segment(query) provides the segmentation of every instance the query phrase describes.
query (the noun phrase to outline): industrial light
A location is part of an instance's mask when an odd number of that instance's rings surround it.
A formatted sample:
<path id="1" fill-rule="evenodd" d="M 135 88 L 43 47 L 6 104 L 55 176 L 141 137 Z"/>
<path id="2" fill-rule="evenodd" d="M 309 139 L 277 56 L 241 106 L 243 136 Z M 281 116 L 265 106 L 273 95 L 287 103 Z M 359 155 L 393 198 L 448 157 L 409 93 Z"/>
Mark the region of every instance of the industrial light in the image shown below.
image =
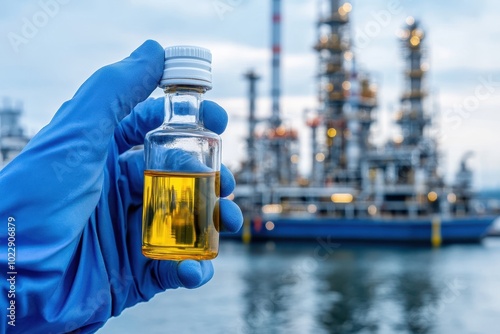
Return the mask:
<path id="1" fill-rule="evenodd" d="M 438 197 L 438 194 L 436 192 L 432 191 L 430 192 L 429 192 L 427 196 L 429 201 L 432 202 L 436 201 Z"/>
<path id="2" fill-rule="evenodd" d="M 316 161 L 321 162 L 323 162 L 325 158 L 325 155 L 322 153 L 317 153 L 315 156 Z"/>
<path id="3" fill-rule="evenodd" d="M 412 35 L 414 35 L 420 38 L 421 40 L 424 34 L 423 31 L 419 29 L 416 29 L 412 31 Z"/>
<path id="4" fill-rule="evenodd" d="M 377 214 L 377 208 L 376 206 L 372 204 L 372 205 L 369 206 L 368 209 L 367 208 L 369 214 L 372 215 L 372 216 Z"/>
<path id="5" fill-rule="evenodd" d="M 402 29 L 398 31 L 398 36 L 403 39 L 408 39 L 410 35 L 410 31 L 407 29 Z"/>
<path id="6" fill-rule="evenodd" d="M 297 164 L 299 161 L 299 156 L 297 154 L 293 154 L 290 158 L 290 161 L 295 164 Z"/>
<path id="7" fill-rule="evenodd" d="M 345 60 L 349 61 L 352 60 L 353 56 L 353 53 L 350 51 L 346 51 L 344 54 L 344 56 Z"/>
<path id="8" fill-rule="evenodd" d="M 269 231 L 271 231 L 275 228 L 275 224 L 271 221 L 267 221 L 265 224 L 265 228 Z"/>
<path id="9" fill-rule="evenodd" d="M 410 44 L 413 46 L 418 46 L 420 43 L 420 38 L 417 36 L 412 36 L 410 39 Z"/>
<path id="10" fill-rule="evenodd" d="M 351 87 L 351 83 L 348 81 L 344 81 L 342 84 L 342 88 L 345 90 L 349 90 Z"/>
<path id="11" fill-rule="evenodd" d="M 317 211 L 317 206 L 314 204 L 309 204 L 307 207 L 307 211 L 310 213 L 316 213 Z"/>
<path id="12" fill-rule="evenodd" d="M 352 6 L 349 2 L 345 2 L 347 3 L 344 3 L 342 7 L 345 12 L 348 13 L 352 10 Z"/>
<path id="13" fill-rule="evenodd" d="M 403 142 L 404 138 L 401 134 L 396 135 L 393 139 L 394 143 L 399 144 L 401 144 Z"/>
<path id="14" fill-rule="evenodd" d="M 282 212 L 282 206 L 279 204 L 267 204 L 262 207 L 262 212 L 268 214 L 278 214 Z"/>
<path id="15" fill-rule="evenodd" d="M 286 134 L 286 130 L 284 126 L 280 126 L 276 129 L 276 133 L 278 136 L 282 136 Z"/>
<path id="16" fill-rule="evenodd" d="M 353 200 L 353 195 L 348 193 L 334 193 L 336 194 L 332 194 L 331 197 L 332 202 L 337 203 L 351 203 Z"/>
<path id="17" fill-rule="evenodd" d="M 333 138 L 337 135 L 337 132 L 335 128 L 329 128 L 327 131 L 327 133 L 328 137 Z"/>

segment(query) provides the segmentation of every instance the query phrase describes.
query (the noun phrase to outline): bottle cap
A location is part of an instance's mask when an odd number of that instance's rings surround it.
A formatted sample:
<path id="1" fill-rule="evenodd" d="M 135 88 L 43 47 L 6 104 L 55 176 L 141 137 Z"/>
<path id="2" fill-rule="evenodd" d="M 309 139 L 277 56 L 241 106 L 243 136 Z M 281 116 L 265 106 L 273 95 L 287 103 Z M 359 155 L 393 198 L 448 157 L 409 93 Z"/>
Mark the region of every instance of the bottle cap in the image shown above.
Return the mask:
<path id="1" fill-rule="evenodd" d="M 201 86 L 211 90 L 212 86 L 212 79 L 211 66 L 212 56 L 210 50 L 204 48 L 193 46 L 175 46 L 165 48 L 165 57 L 164 70 L 160 85 L 161 88 L 174 85 L 188 85 Z"/>

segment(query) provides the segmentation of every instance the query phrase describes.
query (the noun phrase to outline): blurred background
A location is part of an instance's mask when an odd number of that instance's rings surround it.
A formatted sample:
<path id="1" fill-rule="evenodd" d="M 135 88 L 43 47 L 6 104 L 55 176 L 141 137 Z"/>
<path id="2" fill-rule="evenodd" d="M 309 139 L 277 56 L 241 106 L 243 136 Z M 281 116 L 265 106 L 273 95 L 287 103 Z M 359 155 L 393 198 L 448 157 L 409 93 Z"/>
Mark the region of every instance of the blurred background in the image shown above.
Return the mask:
<path id="1" fill-rule="evenodd" d="M 164 2 L 157 0 L 95 1 L 41 0 L 20 2 L 9 1 L 2 4 L 0 27 L 3 37 L 0 41 L 0 110 L 14 110 L 19 116 L 19 129 L 15 134 L 21 144 L 47 124 L 61 104 L 72 97 L 83 81 L 101 66 L 123 59 L 146 39 L 155 39 L 163 45 L 191 44 L 209 48 L 213 54 L 213 89 L 206 96 L 225 107 L 229 114 L 229 126 L 223 136 L 223 162 L 237 172 L 247 157 L 249 97 L 245 73 L 252 69 L 260 78 L 256 87 L 256 119 L 271 119 L 273 108 L 272 59 L 277 50 L 272 34 L 273 23 L 280 22 L 280 119 L 287 127 L 296 129 L 298 145 L 297 173 L 307 180 L 312 170 L 312 128 L 306 125 L 310 111 L 320 111 L 324 102 L 318 92 L 320 61 L 318 42 L 325 33 L 318 22 L 324 22 L 325 10 L 349 16 L 343 28 L 349 42 L 349 70 L 367 74 L 376 96 L 369 142 L 381 146 L 402 136 L 395 120 L 406 84 L 405 72 L 407 61 L 401 38 L 415 21 L 426 34 L 422 45 L 426 113 L 431 116 L 440 162 L 436 169 L 445 182 L 453 183 L 465 152 L 472 152 L 467 167 L 473 172 L 470 185 L 475 194 L 494 209 L 500 201 L 500 152 L 497 147 L 500 139 L 500 67 L 496 40 L 500 33 L 500 4 L 494 0 L 422 2 L 405 0 L 343 1 L 282 0 L 278 20 L 270 0 L 193 0 Z M 500 304 L 497 285 L 500 281 L 500 271 L 494 265 L 500 258 L 500 240 L 490 236 L 474 244 L 445 246 L 440 248 L 361 244 L 333 241 L 325 234 L 311 241 L 286 243 L 269 240 L 245 245 L 238 240 L 224 240 L 219 257 L 214 261 L 216 272 L 214 279 L 202 289 L 169 291 L 112 319 L 100 332 L 105 333 L 165 332 L 190 333 L 201 331 L 210 333 L 495 333 Z M 3 121 L 2 132 L 12 131 Z M 158 90 L 152 95 L 161 97 L 162 91 Z"/>

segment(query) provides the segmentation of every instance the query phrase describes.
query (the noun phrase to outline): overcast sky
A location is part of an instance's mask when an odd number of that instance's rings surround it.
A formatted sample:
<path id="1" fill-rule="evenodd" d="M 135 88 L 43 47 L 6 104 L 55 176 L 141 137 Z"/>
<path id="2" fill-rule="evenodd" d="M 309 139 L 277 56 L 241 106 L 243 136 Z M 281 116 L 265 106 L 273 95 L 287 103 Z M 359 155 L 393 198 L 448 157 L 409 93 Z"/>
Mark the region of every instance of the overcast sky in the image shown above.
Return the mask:
<path id="1" fill-rule="evenodd" d="M 214 89 L 206 96 L 222 104 L 230 113 L 230 125 L 224 136 L 224 162 L 235 167 L 243 156 L 245 125 L 242 120 L 247 111 L 246 84 L 241 75 L 252 67 L 263 77 L 258 86 L 259 98 L 258 103 L 259 115 L 269 115 L 270 43 L 270 0 L 185 0 L 181 1 L 135 0 L 80 1 L 70 0 L 3 1 L 0 19 L 0 97 L 8 97 L 15 101 L 22 101 L 25 113 L 22 121 L 32 135 L 47 123 L 61 104 L 72 96 L 83 81 L 101 66 L 124 58 L 146 39 L 155 39 L 163 45 L 192 44 L 204 46 L 213 51 Z M 430 104 L 440 111 L 440 149 L 444 152 L 443 170 L 448 178 L 452 178 L 462 154 L 470 150 L 476 152 L 470 164 L 475 170 L 475 185 L 479 188 L 500 187 L 500 92 L 500 23 L 500 3 L 493 0 L 468 1 L 464 0 L 422 1 L 396 0 L 353 0 L 352 25 L 351 29 L 358 61 L 362 69 L 369 72 L 378 85 L 379 93 L 378 123 L 373 136 L 379 143 L 396 133 L 391 123 L 401 91 L 403 64 L 401 51 L 396 34 L 407 16 L 412 15 L 421 21 L 427 33 L 426 46 L 430 69 L 426 85 L 431 94 Z M 307 148 L 309 133 L 303 126 L 303 109 L 316 107 L 314 78 L 318 61 L 312 48 L 316 37 L 317 1 L 297 0 L 283 0 L 283 37 L 282 116 L 299 129 L 303 139 L 301 168 L 306 172 L 309 165 Z M 25 38 L 21 44 L 11 42 L 14 35 Z M 36 30 L 25 30 L 32 24 Z"/>

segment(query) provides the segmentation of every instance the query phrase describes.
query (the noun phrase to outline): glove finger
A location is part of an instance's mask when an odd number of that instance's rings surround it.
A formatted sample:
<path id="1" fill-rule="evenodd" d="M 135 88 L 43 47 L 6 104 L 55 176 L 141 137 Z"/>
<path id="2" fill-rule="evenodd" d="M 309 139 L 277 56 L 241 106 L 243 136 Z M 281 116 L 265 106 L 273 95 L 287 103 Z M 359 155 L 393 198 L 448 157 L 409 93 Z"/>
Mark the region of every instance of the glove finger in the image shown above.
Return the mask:
<path id="1" fill-rule="evenodd" d="M 212 101 L 206 100 L 201 103 L 201 118 L 203 119 L 204 125 L 206 128 L 218 134 L 222 134 L 225 130 L 228 122 L 228 116 L 225 110 L 219 105 Z"/>
<path id="2" fill-rule="evenodd" d="M 240 208 L 231 200 L 222 198 L 219 202 L 220 216 L 222 228 L 222 231 L 234 233 L 240 230 L 243 223 L 243 216 Z"/>
<path id="3" fill-rule="evenodd" d="M 227 167 L 223 164 L 221 165 L 220 180 L 220 196 L 222 197 L 226 197 L 230 195 L 234 190 L 235 186 L 235 180 L 233 175 Z"/>
<path id="4" fill-rule="evenodd" d="M 162 124 L 164 117 L 164 98 L 152 99 L 154 98 L 150 98 L 140 103 L 133 109 L 131 113 L 124 118 L 118 125 L 115 130 L 115 141 L 117 145 L 119 153 L 129 150 L 132 146 L 141 145 L 144 143 L 144 138 L 147 132 L 158 127 Z"/>
<path id="5" fill-rule="evenodd" d="M 130 195 L 129 196 L 130 205 L 137 206 L 142 205 L 143 201 L 144 173 L 144 150 L 131 150 L 120 155 L 119 160 L 121 174 L 119 180 L 121 186 L 124 187 L 122 196 Z"/>
<path id="6" fill-rule="evenodd" d="M 137 105 L 128 116 L 121 121 L 115 131 L 115 139 L 119 149 L 119 154 L 134 146 L 143 144 L 145 135 L 151 130 L 160 126 L 164 118 L 164 97 L 157 99 L 149 99 Z M 228 119 L 227 113 L 224 109 L 214 102 L 206 100 L 201 103 L 200 114 L 206 128 L 220 135 L 225 129 L 227 125 Z"/>
<path id="7" fill-rule="evenodd" d="M 211 261 L 204 261 L 186 260 L 178 262 L 176 261 L 166 261 L 152 260 L 150 266 L 154 268 L 152 272 L 156 281 L 158 282 L 161 290 L 174 289 L 181 287 L 191 289 L 199 287 L 208 282 L 214 276 L 214 269 Z"/>
<path id="8" fill-rule="evenodd" d="M 190 289 L 199 287 L 203 285 L 209 281 L 213 277 L 214 273 L 214 269 L 211 261 L 202 261 L 187 260 L 179 262 L 177 269 L 178 276 L 181 283 L 183 287 Z"/>

